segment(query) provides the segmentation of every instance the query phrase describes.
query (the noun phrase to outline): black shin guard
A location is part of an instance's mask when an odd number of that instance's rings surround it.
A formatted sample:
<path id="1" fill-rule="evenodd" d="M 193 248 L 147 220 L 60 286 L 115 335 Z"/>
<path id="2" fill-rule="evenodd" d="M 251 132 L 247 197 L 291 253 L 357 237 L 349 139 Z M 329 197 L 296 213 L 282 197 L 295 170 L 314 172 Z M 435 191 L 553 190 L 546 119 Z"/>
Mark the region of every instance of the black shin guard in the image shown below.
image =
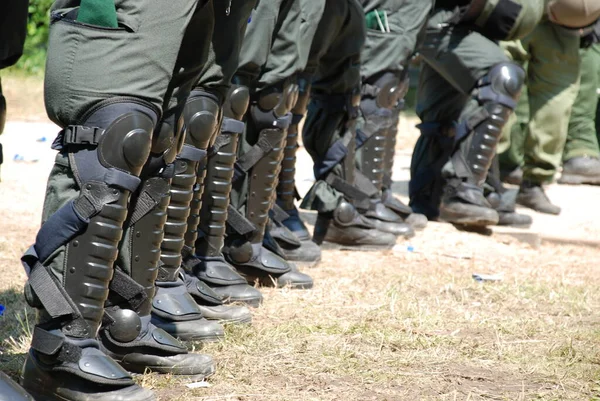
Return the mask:
<path id="1" fill-rule="evenodd" d="M 35 244 L 22 258 L 29 271 L 29 279 L 26 289 L 26 298 L 31 305 L 40 309 L 40 321 L 34 332 L 31 350 L 23 371 L 23 385 L 37 398 L 56 397 L 73 400 L 86 399 L 91 396 L 99 400 L 113 400 L 128 396 L 132 399 L 151 399 L 152 395 L 134 385 L 129 375 L 100 350 L 95 336 L 105 316 L 105 305 L 113 272 L 113 268 L 126 217 L 129 195 L 137 189 L 140 182 L 139 176 L 150 153 L 154 113 L 139 104 L 112 102 L 96 109 L 86 120 L 85 125 L 65 127 L 54 143 L 54 149 L 60 149 L 69 159 L 63 158 L 64 165 L 69 166 L 80 192 L 79 196 L 51 215 L 39 231 Z M 63 282 L 55 279 L 46 266 L 54 262 L 55 252 L 64 245 Z M 140 292 L 139 297 L 145 299 L 146 293 Z"/>

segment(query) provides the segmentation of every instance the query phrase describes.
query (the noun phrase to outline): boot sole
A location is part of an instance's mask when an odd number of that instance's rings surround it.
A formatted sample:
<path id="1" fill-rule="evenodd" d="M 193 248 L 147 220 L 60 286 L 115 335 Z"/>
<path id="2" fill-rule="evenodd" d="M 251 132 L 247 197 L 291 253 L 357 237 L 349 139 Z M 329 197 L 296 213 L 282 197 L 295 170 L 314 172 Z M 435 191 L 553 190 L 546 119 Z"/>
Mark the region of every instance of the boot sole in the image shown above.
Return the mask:
<path id="1" fill-rule="evenodd" d="M 600 177 L 598 178 L 591 177 L 582 175 L 571 174 L 565 175 L 563 174 L 558 181 L 559 184 L 572 185 L 585 185 L 583 184 L 592 185 L 600 185 Z"/>
<path id="2" fill-rule="evenodd" d="M 244 299 L 226 298 L 223 303 L 226 305 L 233 304 L 242 304 L 249 307 L 256 308 L 260 307 L 263 301 L 262 299 Z"/>
<path id="3" fill-rule="evenodd" d="M 236 324 L 241 324 L 239 325 L 246 324 L 251 324 L 252 322 L 252 316 L 247 317 L 239 319 L 215 319 L 204 317 L 208 320 L 215 321 L 221 324 L 225 325 Z"/>
<path id="4" fill-rule="evenodd" d="M 321 261 L 321 259 L 320 259 L 316 261 L 300 261 L 291 259 L 287 259 L 291 262 L 294 263 L 297 267 L 302 268 L 312 268 L 318 265 Z"/>
<path id="5" fill-rule="evenodd" d="M 224 333 L 219 335 L 199 336 L 192 332 L 188 333 L 176 333 L 167 331 L 167 333 L 176 338 L 182 341 L 190 342 L 213 343 L 218 342 L 224 339 Z"/>
<path id="6" fill-rule="evenodd" d="M 320 245 L 323 250 L 333 250 L 356 251 L 362 251 L 375 252 L 380 251 L 391 250 L 395 244 L 383 245 L 353 245 L 341 244 L 325 241 L 323 241 Z"/>
<path id="7" fill-rule="evenodd" d="M 440 220 L 451 224 L 463 226 L 484 227 L 497 225 L 498 221 L 493 220 L 471 219 L 467 218 L 455 219 L 450 220 L 445 218 L 440 218 Z"/>

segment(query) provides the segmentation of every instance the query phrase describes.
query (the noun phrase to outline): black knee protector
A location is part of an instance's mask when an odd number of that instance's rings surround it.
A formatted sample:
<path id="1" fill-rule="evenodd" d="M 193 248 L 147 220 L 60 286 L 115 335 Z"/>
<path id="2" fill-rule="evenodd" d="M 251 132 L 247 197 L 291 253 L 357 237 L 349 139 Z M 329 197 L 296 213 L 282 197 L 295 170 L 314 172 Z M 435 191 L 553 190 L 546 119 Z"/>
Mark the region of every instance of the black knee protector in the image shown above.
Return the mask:
<path id="1" fill-rule="evenodd" d="M 219 102 L 217 97 L 206 92 L 198 90 L 194 90 L 188 99 L 184 109 L 184 120 L 187 132 L 185 142 L 199 149 L 207 149 L 213 137 L 216 133 L 220 117 L 220 111 Z"/>
<path id="2" fill-rule="evenodd" d="M 375 112 L 377 108 L 392 109 L 396 108 L 407 92 L 409 88 L 409 82 L 408 77 L 403 77 L 398 74 L 389 71 L 378 75 L 376 78 L 372 78 L 363 84 L 361 90 L 362 94 L 361 109 L 367 115 Z"/>
<path id="3" fill-rule="evenodd" d="M 252 101 L 251 109 L 251 120 L 255 127 L 260 131 L 267 129 L 272 128 L 274 121 L 286 116 L 292 109 L 295 105 L 298 98 L 298 84 L 287 82 L 283 82 L 272 86 L 260 92 L 256 100 Z"/>
<path id="4" fill-rule="evenodd" d="M 242 85 L 232 84 L 232 85 L 227 95 L 223 108 L 223 115 L 228 118 L 241 121 L 249 106 L 250 98 L 248 87 Z"/>
<path id="5" fill-rule="evenodd" d="M 511 62 L 504 62 L 494 66 L 480 82 L 478 86 L 478 93 L 477 98 L 482 103 L 493 102 L 501 104 L 513 110 L 514 110 L 524 84 L 525 78 L 525 72 L 523 68 L 516 64 Z"/>
<path id="6" fill-rule="evenodd" d="M 108 127 L 98 143 L 98 157 L 102 165 L 107 168 L 113 168 L 129 172 L 134 175 L 139 175 L 142 167 L 148 158 L 150 150 L 152 122 L 146 115 L 133 113 L 121 116 Z"/>

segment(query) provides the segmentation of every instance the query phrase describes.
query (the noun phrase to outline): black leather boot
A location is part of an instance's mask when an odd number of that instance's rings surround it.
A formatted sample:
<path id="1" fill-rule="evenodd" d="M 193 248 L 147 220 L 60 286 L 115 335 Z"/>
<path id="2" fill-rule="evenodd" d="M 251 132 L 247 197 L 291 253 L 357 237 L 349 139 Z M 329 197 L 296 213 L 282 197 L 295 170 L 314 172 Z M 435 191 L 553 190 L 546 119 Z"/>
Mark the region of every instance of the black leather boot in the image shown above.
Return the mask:
<path id="1" fill-rule="evenodd" d="M 370 250 L 375 250 L 390 249 L 396 244 L 396 237 L 392 234 L 380 231 L 375 226 L 372 221 L 364 217 L 348 202 L 342 201 L 331 215 L 321 214 L 318 215 L 313 236 L 314 241 L 321 246 L 327 249 Z"/>

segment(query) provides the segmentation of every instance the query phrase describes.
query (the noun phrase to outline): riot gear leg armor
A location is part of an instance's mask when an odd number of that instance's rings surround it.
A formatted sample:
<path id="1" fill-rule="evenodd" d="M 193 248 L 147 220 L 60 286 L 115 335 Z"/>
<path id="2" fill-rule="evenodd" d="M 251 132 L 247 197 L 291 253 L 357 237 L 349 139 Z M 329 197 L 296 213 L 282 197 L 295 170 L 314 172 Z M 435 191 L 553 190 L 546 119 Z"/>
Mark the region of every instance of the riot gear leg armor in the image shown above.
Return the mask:
<path id="1" fill-rule="evenodd" d="M 217 98 L 199 90 L 194 90 L 190 94 L 183 111 L 186 134 L 182 149 L 174 163 L 174 174 L 170 189 L 170 199 L 166 212 L 167 217 L 164 227 L 164 236 L 161 246 L 161 254 L 156 283 L 156 293 L 152 305 L 152 323 L 174 336 L 184 340 L 207 341 L 215 340 L 223 336 L 223 328 L 216 323 L 204 319 L 201 310 L 187 288 L 180 271 L 185 235 L 194 186 L 199 171 L 204 175 L 204 168 L 200 167 L 206 157 L 206 151 L 217 130 L 220 110 Z"/>
<path id="2" fill-rule="evenodd" d="M 174 170 L 173 164 L 181 141 L 182 128 L 180 106 L 166 111 L 151 137 L 149 152 L 145 160 L 139 159 L 143 164 L 140 174 L 141 182 L 139 187 L 132 195 L 116 262 L 115 275 L 106 301 L 102 327 L 99 333 L 99 338 L 105 351 L 127 369 L 136 372 L 152 371 L 184 375 L 211 375 L 214 371 L 213 359 L 206 355 L 188 354 L 184 345 L 151 322 L 152 301 L 170 303 L 170 298 L 155 298 L 155 282 L 157 278 L 166 212 L 169 201 L 169 189 Z M 110 149 L 114 151 L 116 147 L 113 143 Z M 123 157 L 129 161 L 132 157 Z M 85 251 L 79 246 L 78 251 Z"/>
<path id="3" fill-rule="evenodd" d="M 492 162 L 502 129 L 516 105 L 524 80 L 525 74 L 521 67 L 509 62 L 495 65 L 479 82 L 474 92 L 480 105 L 477 111 L 463 120 L 456 130 L 455 142 L 456 148 L 451 157 L 451 161 L 454 173 L 449 175 L 447 184 L 440 209 L 440 217 L 444 220 L 457 224 L 480 225 L 492 225 L 498 223 L 498 216 L 484 197 L 482 187 Z"/>
<path id="4" fill-rule="evenodd" d="M 27 301 L 39 310 L 39 322 L 34 331 L 31 349 L 24 367 L 23 376 L 24 386 L 37 398 L 54 397 L 58 394 L 69 399 L 85 399 L 92 393 L 98 400 L 112 400 L 130 396 L 134 399 L 151 399 L 151 395 L 135 385 L 129 375 L 100 349 L 96 336 L 105 316 L 105 306 L 109 293 L 109 283 L 112 289 L 120 276 L 113 269 L 127 214 L 129 195 L 137 190 L 140 183 L 139 176 L 151 150 L 155 114 L 139 104 L 115 103 L 99 109 L 81 125 L 67 126 L 62 130 L 52 147 L 60 151 L 49 185 L 60 191 L 57 177 L 67 177 L 71 170 L 75 179 L 69 190 L 79 190 L 78 196 L 65 203 L 47 219 L 38 233 L 35 244 L 29 249 L 22 259 L 29 276 L 25 291 Z M 124 325 L 116 330 L 124 330 L 126 336 L 135 337 L 140 326 Z M 50 270 L 49 265 L 59 262 L 63 278 L 57 279 Z M 138 288 L 139 299 L 146 299 L 147 293 Z M 136 315 L 131 320 L 140 320 Z"/>
<path id="5" fill-rule="evenodd" d="M 296 271 L 292 271 L 292 266 L 285 260 L 262 246 L 266 227 L 269 220 L 269 211 L 273 205 L 280 165 L 283 156 L 285 136 L 291 120 L 291 110 L 297 100 L 298 90 L 296 84 L 282 83 L 262 91 L 251 103 L 248 115 L 247 136 L 256 135 L 256 144 L 249 150 L 240 156 L 235 165 L 234 181 L 246 186 L 243 180 L 247 178 L 248 195 L 244 203 L 245 217 L 253 228 L 245 232 L 236 227 L 235 220 L 229 220 L 232 231 L 227 237 L 224 253 L 227 260 L 251 282 L 258 280 L 264 285 L 291 286 L 295 288 L 311 288 L 313 284 L 312 279 L 308 276 Z"/>
<path id="6" fill-rule="evenodd" d="M 276 215 L 268 228 L 270 234 L 276 242 L 286 259 L 298 264 L 313 266 L 321 260 L 321 252 L 319 247 L 311 241 L 311 237 L 295 206 L 294 201 L 298 197 L 295 183 L 296 163 L 296 154 L 298 147 L 298 126 L 306 114 L 310 93 L 310 82 L 301 76 L 298 80 L 298 99 L 292 111 L 292 120 L 288 129 L 277 189 L 277 206 L 283 210 L 287 216 L 283 215 L 278 219 Z"/>
<path id="7" fill-rule="evenodd" d="M 228 94 L 223 107 L 223 119 L 218 136 L 211 146 L 205 167 L 206 177 L 203 172 L 198 175 L 202 177 L 204 192 L 198 182 L 194 191 L 187 231 L 185 235 L 184 262 L 188 287 L 198 302 L 212 309 L 208 313 L 223 315 L 215 311 L 223 309 L 221 303 L 242 302 L 252 306 L 259 306 L 262 301 L 262 294 L 246 282 L 225 260 L 221 252 L 225 235 L 225 226 L 227 218 L 233 171 L 240 136 L 243 132 L 245 126 L 240 120 L 247 110 L 249 95 L 246 87 L 233 85 Z M 231 316 L 225 320 L 232 320 Z"/>

